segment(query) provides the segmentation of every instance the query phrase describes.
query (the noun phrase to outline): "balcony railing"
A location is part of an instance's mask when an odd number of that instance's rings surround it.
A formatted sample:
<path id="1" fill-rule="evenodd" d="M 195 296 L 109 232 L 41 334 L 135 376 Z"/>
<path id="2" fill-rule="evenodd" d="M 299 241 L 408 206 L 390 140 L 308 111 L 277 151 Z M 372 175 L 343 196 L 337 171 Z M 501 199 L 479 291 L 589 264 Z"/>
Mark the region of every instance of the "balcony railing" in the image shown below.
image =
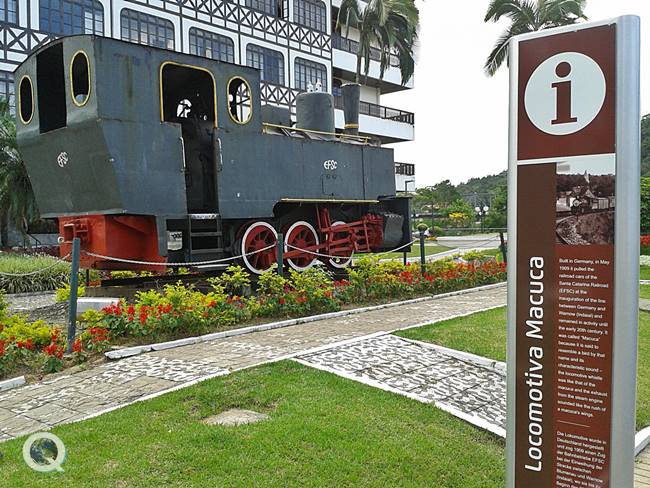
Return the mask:
<path id="1" fill-rule="evenodd" d="M 266 103 L 290 108 L 291 112 L 295 114 L 295 98 L 302 91 L 295 89 L 270 83 L 261 82 L 261 95 L 262 101 Z M 398 122 L 414 125 L 414 114 L 402 110 L 386 107 L 368 102 L 360 101 L 359 108 L 360 114 Z M 339 109 L 343 109 L 343 99 L 339 96 L 334 96 L 335 108 Z"/>
<path id="2" fill-rule="evenodd" d="M 332 36 L 332 46 L 334 49 L 338 49 L 357 55 L 359 48 L 359 42 L 343 37 L 338 33 L 334 33 Z M 381 52 L 378 48 L 371 47 L 370 52 L 370 58 L 375 61 L 381 61 Z M 391 54 L 390 59 L 390 66 L 395 67 L 399 67 L 399 60 L 396 55 Z"/>
<path id="3" fill-rule="evenodd" d="M 409 112 L 398 109 L 391 108 L 368 102 L 360 101 L 359 106 L 359 113 L 362 115 L 366 115 L 383 119 L 414 125 L 414 113 Z M 335 108 L 339 109 L 343 109 L 343 99 L 339 96 L 335 96 Z"/>
<path id="4" fill-rule="evenodd" d="M 415 174 L 415 165 L 410 163 L 395 163 L 395 173 L 398 175 L 410 176 L 414 176 Z"/>

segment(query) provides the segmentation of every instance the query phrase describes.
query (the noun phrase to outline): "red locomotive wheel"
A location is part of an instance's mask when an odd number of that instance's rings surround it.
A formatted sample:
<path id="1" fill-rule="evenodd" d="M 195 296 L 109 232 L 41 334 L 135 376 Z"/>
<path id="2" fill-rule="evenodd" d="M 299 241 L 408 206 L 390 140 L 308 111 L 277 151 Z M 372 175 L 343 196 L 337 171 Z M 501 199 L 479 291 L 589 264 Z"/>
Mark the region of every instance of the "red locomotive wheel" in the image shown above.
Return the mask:
<path id="1" fill-rule="evenodd" d="M 330 255 L 339 256 L 342 258 L 331 258 L 328 260 L 328 264 L 333 267 L 338 269 L 342 269 L 348 266 L 352 259 L 352 249 L 337 249 L 337 247 L 331 247 L 329 253 Z M 334 235 L 334 240 L 346 239 L 348 236 L 348 230 L 340 232 L 336 232 Z M 342 221 L 337 221 L 332 224 L 332 228 L 346 224 Z M 345 245 L 347 246 L 351 246 L 351 241 Z"/>
<path id="2" fill-rule="evenodd" d="M 305 221 L 297 221 L 289 227 L 285 235 L 285 243 L 284 248 L 285 252 L 295 251 L 295 248 L 303 249 L 307 249 L 319 244 L 318 234 L 312 225 Z M 288 264 L 297 271 L 303 271 L 312 267 L 317 260 L 317 255 L 303 252 L 298 256 L 293 258 L 287 259 Z"/>
<path id="3" fill-rule="evenodd" d="M 277 232 L 268 222 L 259 221 L 251 224 L 247 227 L 241 240 L 241 251 L 243 261 L 246 267 L 252 272 L 256 274 L 261 274 L 272 266 L 276 261 L 276 254 Z M 260 251 L 270 246 L 275 246 L 268 249 Z"/>

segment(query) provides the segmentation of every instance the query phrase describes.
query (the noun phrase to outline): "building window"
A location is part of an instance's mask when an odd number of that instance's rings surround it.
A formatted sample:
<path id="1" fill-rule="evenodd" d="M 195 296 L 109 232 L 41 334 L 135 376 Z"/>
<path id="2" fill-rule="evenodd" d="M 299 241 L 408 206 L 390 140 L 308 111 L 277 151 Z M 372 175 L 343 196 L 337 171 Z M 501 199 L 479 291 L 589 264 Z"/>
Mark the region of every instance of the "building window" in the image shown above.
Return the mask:
<path id="1" fill-rule="evenodd" d="M 332 90 L 332 94 L 335 98 L 340 97 L 342 97 L 342 82 L 339 80 L 333 80 Z"/>
<path id="2" fill-rule="evenodd" d="M 4 99 L 8 100 L 10 112 L 13 116 L 15 107 L 14 88 L 14 81 L 13 74 L 9 72 L 0 71 L 0 99 Z"/>
<path id="3" fill-rule="evenodd" d="M 285 85 L 284 74 L 284 56 L 280 52 L 258 46 L 248 43 L 246 51 L 247 65 L 261 70 L 261 80 L 270 83 L 281 85 Z"/>
<path id="4" fill-rule="evenodd" d="M 282 7 L 282 0 L 245 0 L 245 6 L 263 12 L 274 17 L 283 18 Z"/>
<path id="5" fill-rule="evenodd" d="M 308 85 L 316 86 L 319 81 L 322 85 L 322 91 L 328 91 L 328 84 L 327 69 L 325 65 L 301 58 L 295 58 L 295 80 L 296 88 L 306 91 L 308 89 Z"/>
<path id="6" fill-rule="evenodd" d="M 189 29 L 189 46 L 190 54 L 197 55 L 230 63 L 234 63 L 234 43 L 229 37 L 210 32 L 195 28 Z"/>
<path id="7" fill-rule="evenodd" d="M 318 31 L 325 32 L 326 30 L 327 17 L 325 4 L 319 0 L 294 0 L 294 22 L 301 25 Z"/>
<path id="8" fill-rule="evenodd" d="M 104 31 L 104 13 L 102 4 L 95 0 L 40 0 L 39 8 L 40 14 L 40 30 L 56 34 L 64 35 L 85 34 L 96 34 L 103 35 Z"/>
<path id="9" fill-rule="evenodd" d="M 4 23 L 13 24 L 17 24 L 17 0 L 0 0 L 0 22 Z"/>
<path id="10" fill-rule="evenodd" d="M 174 38 L 174 27 L 171 21 L 144 13 L 128 9 L 123 9 L 121 13 L 121 39 L 123 40 L 155 47 L 173 50 L 175 45 Z"/>

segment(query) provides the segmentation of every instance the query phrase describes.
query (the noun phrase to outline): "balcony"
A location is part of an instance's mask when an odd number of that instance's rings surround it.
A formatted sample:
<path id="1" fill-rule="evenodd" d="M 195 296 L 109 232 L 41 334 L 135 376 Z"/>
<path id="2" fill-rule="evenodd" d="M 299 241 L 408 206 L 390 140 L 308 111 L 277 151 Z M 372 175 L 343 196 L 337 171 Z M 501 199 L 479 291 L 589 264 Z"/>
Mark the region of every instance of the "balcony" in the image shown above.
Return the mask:
<path id="1" fill-rule="evenodd" d="M 398 175 L 410 176 L 414 176 L 415 174 L 415 165 L 410 163 L 395 163 L 395 173 Z"/>
<path id="2" fill-rule="evenodd" d="M 365 115 L 382 119 L 414 125 L 414 113 L 408 112 L 398 109 L 391 108 L 368 102 L 360 101 L 359 112 L 360 110 L 360 115 Z M 339 96 L 335 96 L 335 108 L 342 110 L 343 108 L 343 99 Z"/>
<path id="3" fill-rule="evenodd" d="M 408 163 L 395 163 L 395 170 L 396 192 L 410 192 L 415 191 L 415 165 Z"/>
<path id="4" fill-rule="evenodd" d="M 357 55 L 359 48 L 359 42 L 343 37 L 338 33 L 334 33 L 332 36 L 332 45 L 333 49 L 339 49 Z M 379 62 L 381 59 L 381 52 L 378 48 L 371 47 L 370 54 L 370 59 Z M 399 68 L 399 60 L 396 55 L 391 55 L 390 60 L 390 66 Z"/>
<path id="5" fill-rule="evenodd" d="M 383 144 L 413 140 L 414 136 L 414 113 L 362 101 L 360 101 L 360 132 L 380 138 Z M 264 82 L 261 85 L 261 98 L 263 103 L 290 108 L 293 115 L 295 115 L 295 99 L 301 90 Z M 335 103 L 335 119 L 336 129 L 344 128 L 343 102 L 341 97 L 334 97 Z"/>
<path id="6" fill-rule="evenodd" d="M 385 70 L 383 78 L 380 80 L 380 66 L 381 52 L 375 48 L 371 48 L 370 56 L 371 60 L 368 73 L 368 81 L 366 84 L 380 87 L 382 93 L 389 93 L 414 87 L 412 78 L 403 86 L 401 82 L 401 73 L 399 67 L 400 65 L 397 56 L 391 54 L 389 66 Z M 344 37 L 339 33 L 332 34 L 332 64 L 335 76 L 346 79 L 353 79 L 356 72 L 357 53 L 359 48 L 359 42 Z"/>

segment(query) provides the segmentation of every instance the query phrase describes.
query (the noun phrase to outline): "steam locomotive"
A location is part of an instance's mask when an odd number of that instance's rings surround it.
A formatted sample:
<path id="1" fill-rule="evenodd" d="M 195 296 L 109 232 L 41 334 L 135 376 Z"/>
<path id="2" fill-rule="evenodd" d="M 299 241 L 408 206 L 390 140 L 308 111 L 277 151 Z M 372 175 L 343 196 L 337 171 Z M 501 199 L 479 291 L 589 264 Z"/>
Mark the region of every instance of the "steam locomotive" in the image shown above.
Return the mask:
<path id="1" fill-rule="evenodd" d="M 31 54 L 16 70 L 17 96 L 17 137 L 42 217 L 58 219 L 62 255 L 69 253 L 73 238 L 80 237 L 83 267 L 101 269 L 155 269 L 181 262 L 201 263 L 238 256 L 251 273 L 261 273 L 275 264 L 278 233 L 284 234 L 284 259 L 294 270 L 305 270 L 320 260 L 336 269 L 347 265 L 353 253 L 375 252 L 393 248 L 410 242 L 409 198 L 396 197 L 393 152 L 358 134 L 358 84 L 344 87 L 346 132 L 335 133 L 332 95 L 320 92 L 298 94 L 295 127 L 288 109 L 260 104 L 260 74 L 256 69 L 98 36 L 82 35 L 58 39 Z"/>

